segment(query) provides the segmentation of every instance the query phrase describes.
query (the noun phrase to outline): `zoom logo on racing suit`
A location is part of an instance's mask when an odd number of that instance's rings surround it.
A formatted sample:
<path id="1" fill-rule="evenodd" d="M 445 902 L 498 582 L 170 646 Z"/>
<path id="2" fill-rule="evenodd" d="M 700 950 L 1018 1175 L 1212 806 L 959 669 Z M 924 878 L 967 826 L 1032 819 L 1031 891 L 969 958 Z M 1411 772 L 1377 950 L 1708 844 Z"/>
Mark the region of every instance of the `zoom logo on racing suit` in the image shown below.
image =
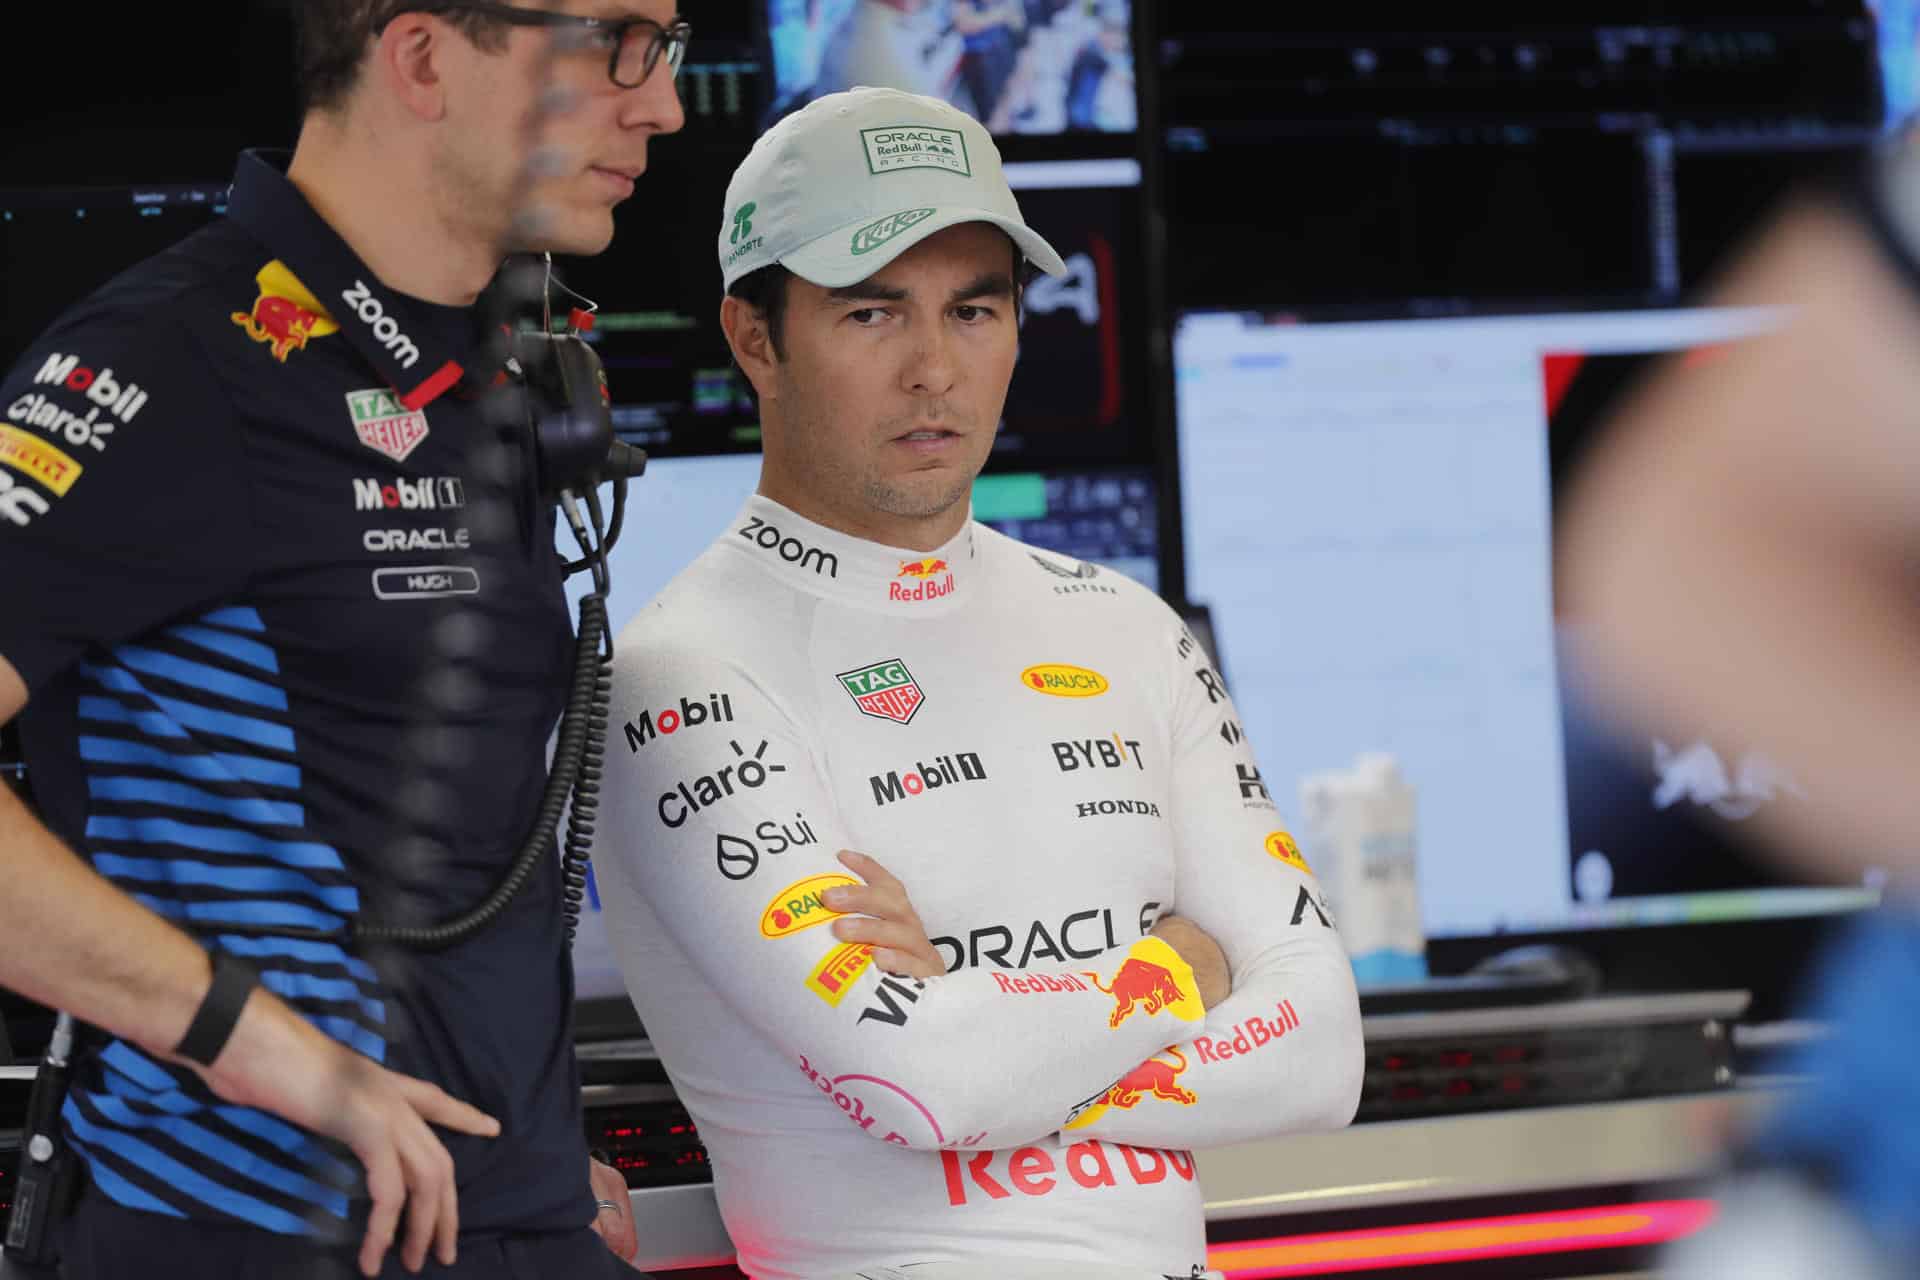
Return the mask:
<path id="1" fill-rule="evenodd" d="M 871 775 L 869 779 L 875 803 L 879 806 L 965 781 L 986 781 L 987 775 L 978 753 L 962 752 L 955 755 L 939 755 L 931 763 L 919 762 L 903 776 L 895 770 L 883 775 Z"/>
<path id="2" fill-rule="evenodd" d="M 372 295 L 371 287 L 357 278 L 353 286 L 342 291 L 341 297 L 373 335 L 403 368 L 411 369 L 418 360 L 420 353 L 413 341 L 401 331 L 397 321 L 387 315 L 383 303 Z"/>
<path id="3" fill-rule="evenodd" d="M 1081 910 L 1068 915 L 1050 933 L 1045 922 L 1034 920 L 1026 927 L 1025 938 L 1017 959 L 1011 958 L 1016 934 L 1011 927 L 996 924 L 970 930 L 964 948 L 958 937 L 942 936 L 928 940 L 941 953 L 949 972 L 990 962 L 998 968 L 1027 969 L 1036 958 L 1063 961 L 1094 958 L 1118 946 L 1111 908 Z M 1160 902 L 1143 903 L 1137 920 L 1139 937 L 1148 935 L 1158 918 Z M 1076 947 L 1076 939 L 1086 945 Z"/>
<path id="4" fill-rule="evenodd" d="M 465 508 L 463 480 L 451 477 L 408 479 L 401 477 L 386 479 L 357 477 L 352 480 L 356 511 L 385 510 L 452 510 Z"/>
<path id="5" fill-rule="evenodd" d="M 1130 761 L 1137 770 L 1145 770 L 1140 751 L 1140 740 L 1124 739 L 1116 731 L 1110 739 L 1096 739 L 1057 741 L 1049 744 L 1061 772 L 1071 772 L 1081 768 L 1121 768 Z"/>
<path id="6" fill-rule="evenodd" d="M 735 739 L 728 744 L 738 759 L 706 775 L 676 785 L 676 789 L 661 793 L 657 807 L 662 823 L 671 829 L 684 825 L 689 816 L 737 794 L 737 789 L 754 790 L 766 784 L 771 775 L 786 771 L 786 765 L 765 763 L 763 759 L 770 745 L 764 738 L 750 757 Z"/>
<path id="7" fill-rule="evenodd" d="M 819 839 L 801 812 L 796 811 L 794 824 L 770 820 L 759 823 L 754 829 L 754 840 L 725 833 L 716 836 L 716 866 L 725 878 L 737 881 L 751 877 L 759 869 L 761 855 L 778 856 L 789 849 L 817 844 Z"/>
<path id="8" fill-rule="evenodd" d="M 683 727 L 690 728 L 706 723 L 731 723 L 734 719 L 729 694 L 709 693 L 707 703 L 680 697 L 678 711 L 671 707 L 664 708 L 656 716 L 644 710 L 637 720 L 627 722 L 624 728 L 630 751 L 637 753 L 641 746 L 658 736 L 671 736 Z"/>
<path id="9" fill-rule="evenodd" d="M 824 571 L 829 578 L 837 579 L 837 555 L 814 548 L 809 548 L 797 538 L 782 535 L 778 528 L 768 523 L 761 517 L 750 516 L 747 525 L 736 533 L 754 545 L 772 551 L 785 561 L 803 568 L 811 567 L 816 576 Z"/>

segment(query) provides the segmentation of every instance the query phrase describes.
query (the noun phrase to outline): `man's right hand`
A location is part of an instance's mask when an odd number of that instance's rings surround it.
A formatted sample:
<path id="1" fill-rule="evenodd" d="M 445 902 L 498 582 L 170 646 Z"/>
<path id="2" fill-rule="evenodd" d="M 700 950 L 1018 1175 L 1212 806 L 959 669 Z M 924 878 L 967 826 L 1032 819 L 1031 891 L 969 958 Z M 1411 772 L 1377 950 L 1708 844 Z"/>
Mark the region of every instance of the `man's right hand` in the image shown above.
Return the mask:
<path id="1" fill-rule="evenodd" d="M 398 1230 L 402 1207 L 407 1209 L 407 1231 L 400 1258 L 409 1271 L 419 1272 L 431 1245 L 442 1265 L 454 1265 L 459 1224 L 453 1162 L 430 1124 L 484 1137 L 498 1136 L 499 1122 L 429 1083 L 391 1071 L 324 1035 L 272 994 L 260 988 L 252 992 L 231 1037 L 210 1068 L 195 1067 L 217 1095 L 233 1103 L 265 1110 L 350 1146 L 365 1168 L 372 1209 L 359 1256 L 360 1269 L 369 1277 L 377 1274 Z"/>
<path id="2" fill-rule="evenodd" d="M 1150 932 L 1170 945 L 1192 969 L 1202 1004 L 1210 1009 L 1226 999 L 1232 992 L 1231 972 L 1223 951 L 1211 936 L 1190 921 L 1172 914 L 1160 919 Z"/>

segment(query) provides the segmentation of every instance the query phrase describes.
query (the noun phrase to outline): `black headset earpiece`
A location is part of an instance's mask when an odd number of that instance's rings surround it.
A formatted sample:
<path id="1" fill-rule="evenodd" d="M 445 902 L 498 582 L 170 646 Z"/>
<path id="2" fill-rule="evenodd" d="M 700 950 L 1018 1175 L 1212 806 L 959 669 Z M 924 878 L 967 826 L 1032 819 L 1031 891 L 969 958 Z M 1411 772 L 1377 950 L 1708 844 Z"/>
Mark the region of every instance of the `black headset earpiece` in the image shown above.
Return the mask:
<path id="1" fill-rule="evenodd" d="M 616 444 L 604 368 L 596 350 L 580 335 L 582 318 L 590 328 L 591 316 L 576 309 L 566 332 L 550 333 L 524 328 L 514 334 L 514 355 L 528 389 L 530 417 L 535 438 L 540 488 L 550 495 L 593 488 L 602 478 L 613 478 L 608 465 Z"/>

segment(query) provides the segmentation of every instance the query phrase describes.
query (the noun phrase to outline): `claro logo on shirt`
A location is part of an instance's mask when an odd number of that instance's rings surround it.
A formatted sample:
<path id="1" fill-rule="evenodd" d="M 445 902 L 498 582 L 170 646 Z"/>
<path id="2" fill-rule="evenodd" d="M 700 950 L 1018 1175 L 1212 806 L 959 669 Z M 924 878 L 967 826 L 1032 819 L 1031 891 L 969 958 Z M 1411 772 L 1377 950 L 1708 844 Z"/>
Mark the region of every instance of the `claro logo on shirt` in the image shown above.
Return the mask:
<path id="1" fill-rule="evenodd" d="M 1081 698 L 1103 695 L 1111 687 L 1109 681 L 1098 672 L 1082 667 L 1064 664 L 1042 664 L 1026 668 L 1021 674 L 1021 683 L 1029 689 L 1051 696 Z"/>

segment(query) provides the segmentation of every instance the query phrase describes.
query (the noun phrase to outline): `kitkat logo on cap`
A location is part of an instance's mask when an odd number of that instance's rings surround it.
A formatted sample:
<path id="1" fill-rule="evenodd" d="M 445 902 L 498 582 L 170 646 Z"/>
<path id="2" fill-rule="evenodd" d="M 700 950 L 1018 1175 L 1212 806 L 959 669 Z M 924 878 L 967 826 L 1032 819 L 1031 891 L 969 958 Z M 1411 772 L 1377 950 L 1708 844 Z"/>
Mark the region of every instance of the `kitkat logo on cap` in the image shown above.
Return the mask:
<path id="1" fill-rule="evenodd" d="M 785 937 L 844 914 L 824 906 L 819 895 L 830 887 L 857 885 L 857 881 L 846 875 L 829 873 L 809 877 L 796 882 L 776 895 L 764 911 L 760 924 L 760 932 L 767 938 Z"/>
<path id="2" fill-rule="evenodd" d="M 1031 690 L 1052 696 L 1082 698 L 1103 695 L 1111 686 L 1106 677 L 1087 668 L 1065 664 L 1041 664 L 1025 669 L 1021 674 L 1021 683 Z"/>
<path id="3" fill-rule="evenodd" d="M 857 257 L 880 247 L 901 233 L 933 216 L 936 209 L 925 207 L 896 212 L 863 226 L 852 234 L 849 251 Z"/>

